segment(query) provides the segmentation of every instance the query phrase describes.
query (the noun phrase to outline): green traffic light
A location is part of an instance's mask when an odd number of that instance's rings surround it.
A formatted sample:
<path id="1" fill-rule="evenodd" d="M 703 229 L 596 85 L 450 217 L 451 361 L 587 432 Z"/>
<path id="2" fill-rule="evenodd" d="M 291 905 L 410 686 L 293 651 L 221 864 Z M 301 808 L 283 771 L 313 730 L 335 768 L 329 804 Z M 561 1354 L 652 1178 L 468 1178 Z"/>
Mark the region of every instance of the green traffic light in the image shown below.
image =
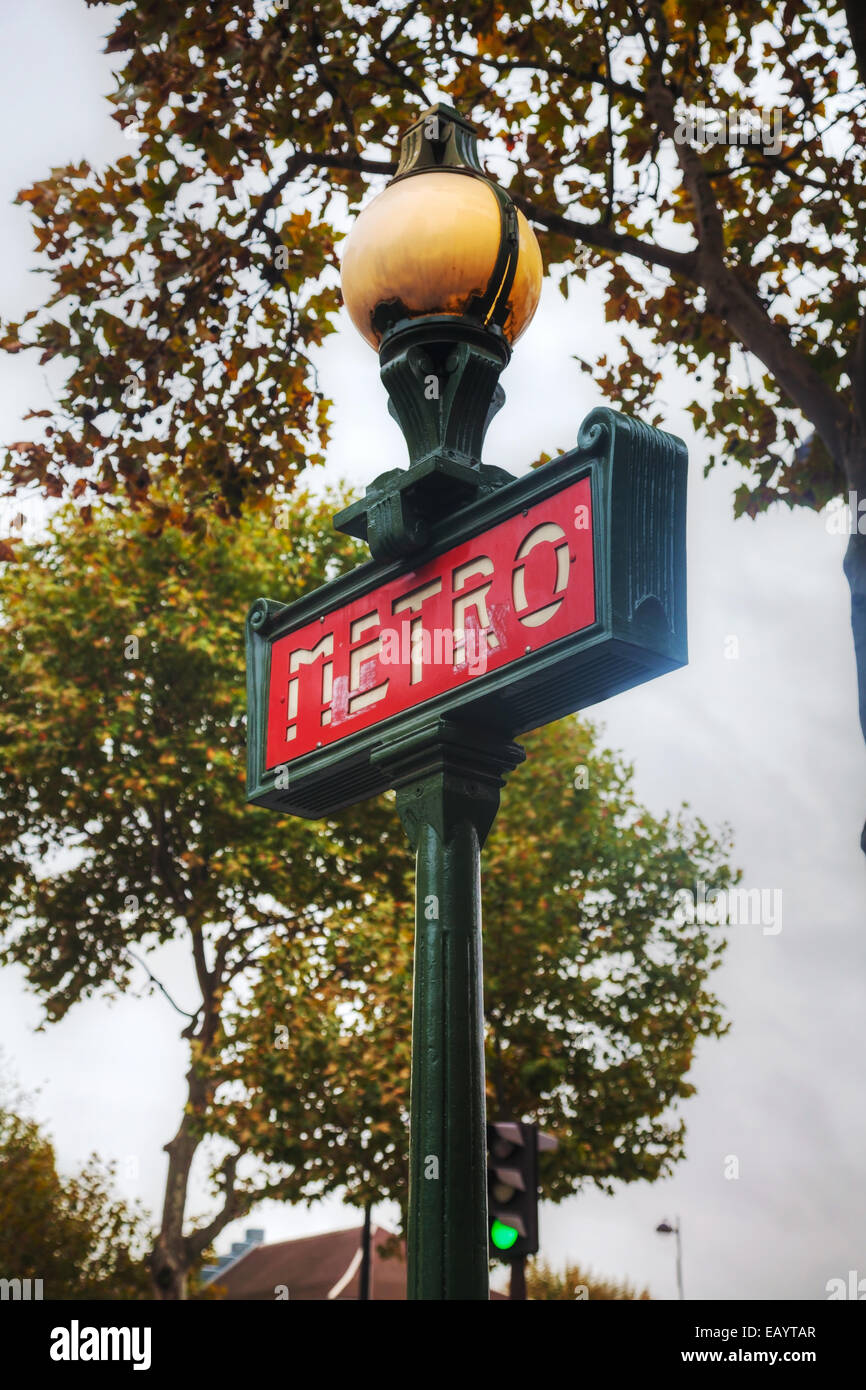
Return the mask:
<path id="1" fill-rule="evenodd" d="M 506 1225 L 496 1218 L 492 1224 L 490 1231 L 490 1238 L 493 1245 L 499 1250 L 508 1250 L 515 1244 L 518 1238 L 518 1231 L 513 1227 Z"/>

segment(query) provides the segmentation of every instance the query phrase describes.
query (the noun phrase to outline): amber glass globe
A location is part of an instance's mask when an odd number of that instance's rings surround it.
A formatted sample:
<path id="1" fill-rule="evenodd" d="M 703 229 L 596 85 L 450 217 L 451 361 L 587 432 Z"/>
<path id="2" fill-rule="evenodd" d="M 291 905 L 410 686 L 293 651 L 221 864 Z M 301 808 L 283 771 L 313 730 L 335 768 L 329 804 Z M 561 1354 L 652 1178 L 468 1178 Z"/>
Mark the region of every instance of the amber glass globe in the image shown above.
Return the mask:
<path id="1" fill-rule="evenodd" d="M 474 295 L 483 296 L 495 266 L 500 242 L 500 209 L 494 192 L 484 180 L 457 172 L 437 170 L 394 181 L 362 211 L 345 243 L 342 260 L 342 291 L 351 320 L 364 338 L 377 350 L 381 336 L 372 323 L 372 314 L 380 303 L 399 299 L 411 315 L 436 314 L 462 316 Z M 518 209 L 519 253 L 513 283 L 508 295 L 508 314 L 503 323 L 498 300 L 492 304 L 507 339 L 513 344 L 528 325 L 537 307 L 542 279 L 542 260 L 536 236 Z"/>

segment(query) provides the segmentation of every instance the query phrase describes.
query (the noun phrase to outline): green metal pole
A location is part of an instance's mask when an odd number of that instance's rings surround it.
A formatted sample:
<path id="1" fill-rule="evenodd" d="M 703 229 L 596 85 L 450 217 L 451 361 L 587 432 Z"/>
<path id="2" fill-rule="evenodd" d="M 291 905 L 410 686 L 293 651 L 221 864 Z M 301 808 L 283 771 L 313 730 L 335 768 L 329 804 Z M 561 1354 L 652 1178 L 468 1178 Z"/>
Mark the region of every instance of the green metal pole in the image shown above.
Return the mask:
<path id="1" fill-rule="evenodd" d="M 489 1298 L 481 922 L 480 851 L 496 815 L 504 775 L 524 759 L 523 749 L 504 739 L 442 720 L 433 720 L 377 755 L 390 766 L 400 816 L 416 854 L 416 925 L 411 1097 L 408 1245 L 408 1298 L 430 1300 L 485 1299 Z"/>

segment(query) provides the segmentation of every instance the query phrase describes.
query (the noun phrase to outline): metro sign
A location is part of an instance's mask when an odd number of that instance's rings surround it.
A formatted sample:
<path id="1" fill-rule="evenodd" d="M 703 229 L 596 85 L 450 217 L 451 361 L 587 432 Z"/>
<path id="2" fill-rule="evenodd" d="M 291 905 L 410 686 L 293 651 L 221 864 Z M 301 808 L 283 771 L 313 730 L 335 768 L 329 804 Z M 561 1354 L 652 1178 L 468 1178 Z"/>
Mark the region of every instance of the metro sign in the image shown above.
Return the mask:
<path id="1" fill-rule="evenodd" d="M 587 478 L 394 579 L 274 641 L 271 657 L 266 768 L 274 768 L 404 712 L 450 690 L 466 689 L 481 677 L 590 624 L 595 617 L 590 482 Z"/>
<path id="2" fill-rule="evenodd" d="M 433 529 L 428 549 L 406 561 L 364 564 L 289 606 L 260 598 L 247 620 L 249 720 L 248 799 L 307 817 L 323 816 L 388 788 L 386 743 L 415 726 L 443 716 L 515 736 L 685 663 L 685 449 L 679 440 L 606 409 L 592 412 L 580 432 L 578 448 L 466 507 Z"/>

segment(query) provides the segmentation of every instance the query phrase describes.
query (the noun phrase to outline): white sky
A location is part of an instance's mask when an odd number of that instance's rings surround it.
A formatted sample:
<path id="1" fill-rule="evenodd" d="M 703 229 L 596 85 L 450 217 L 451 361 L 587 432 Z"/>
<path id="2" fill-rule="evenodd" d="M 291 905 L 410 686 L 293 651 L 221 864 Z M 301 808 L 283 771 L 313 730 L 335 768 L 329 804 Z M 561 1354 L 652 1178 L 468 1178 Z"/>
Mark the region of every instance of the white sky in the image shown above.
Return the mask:
<path id="1" fill-rule="evenodd" d="M 866 808 L 865 751 L 859 735 L 847 588 L 840 568 L 844 539 L 828 534 L 824 517 L 780 510 L 755 522 L 731 520 L 732 471 L 701 479 L 708 447 L 689 430 L 689 381 L 671 373 L 663 386 L 664 426 L 686 440 L 690 454 L 689 591 L 691 661 L 686 669 L 624 694 L 593 712 L 605 722 L 607 740 L 635 762 L 637 794 L 657 813 L 686 801 L 710 824 L 732 823 L 745 887 L 782 891 L 782 931 L 772 936 L 757 926 L 731 927 L 727 963 L 714 979 L 734 1026 L 727 1039 L 702 1045 L 690 1077 L 699 1091 L 686 1105 L 687 1157 L 667 1183 L 623 1185 L 612 1198 L 589 1192 L 542 1211 L 543 1254 L 556 1265 L 568 1259 L 649 1288 L 654 1298 L 675 1297 L 674 1242 L 654 1233 L 661 1218 L 682 1218 L 686 1297 L 823 1299 L 827 1280 L 864 1267 L 866 1215 L 862 1194 L 865 1130 L 860 1019 L 866 1004 L 865 864 L 857 843 Z M 186 1054 L 178 1036 L 180 1019 L 161 998 L 85 1002 L 63 1023 L 37 1034 L 40 1009 L 17 968 L 0 971 L 0 1048 L 23 1086 L 39 1090 L 36 1109 L 54 1137 L 62 1165 L 72 1167 L 95 1151 L 124 1165 L 123 1191 L 158 1211 L 166 1166 L 162 1149 L 180 1119 Z M 42 287 L 25 274 L 35 266 L 27 210 L 9 205 L 19 188 L 72 159 L 107 160 L 128 149 L 100 95 L 111 88 L 110 64 L 99 51 L 109 16 L 68 0 L 33 0 L 0 12 L 0 48 L 6 56 L 0 115 L 6 137 L 0 150 L 0 312 L 5 318 L 28 307 Z M 503 379 L 508 401 L 489 432 L 485 459 L 518 474 L 541 451 L 572 447 L 582 418 L 602 398 L 570 358 L 590 355 L 616 336 L 591 287 L 572 294 L 567 303 L 546 283 L 540 309 Z M 404 445 L 387 410 L 374 356 L 345 319 L 321 357 L 322 386 L 335 401 L 337 429 L 327 472 L 361 484 L 406 461 Z M 359 1216 L 334 1200 L 306 1209 L 268 1203 L 222 1234 L 222 1250 L 249 1225 L 264 1226 L 269 1241 L 355 1223 Z M 0 363 L 0 441 L 21 437 L 21 415 L 45 396 L 44 373 L 23 355 Z M 158 968 L 183 1002 L 194 997 L 184 948 L 166 947 Z M 199 1189 L 190 1205 L 193 1216 L 208 1212 L 207 1195 Z M 729 1155 L 739 1158 L 739 1179 L 724 1178 Z M 738 638 L 739 659 L 724 656 L 730 636 Z"/>

